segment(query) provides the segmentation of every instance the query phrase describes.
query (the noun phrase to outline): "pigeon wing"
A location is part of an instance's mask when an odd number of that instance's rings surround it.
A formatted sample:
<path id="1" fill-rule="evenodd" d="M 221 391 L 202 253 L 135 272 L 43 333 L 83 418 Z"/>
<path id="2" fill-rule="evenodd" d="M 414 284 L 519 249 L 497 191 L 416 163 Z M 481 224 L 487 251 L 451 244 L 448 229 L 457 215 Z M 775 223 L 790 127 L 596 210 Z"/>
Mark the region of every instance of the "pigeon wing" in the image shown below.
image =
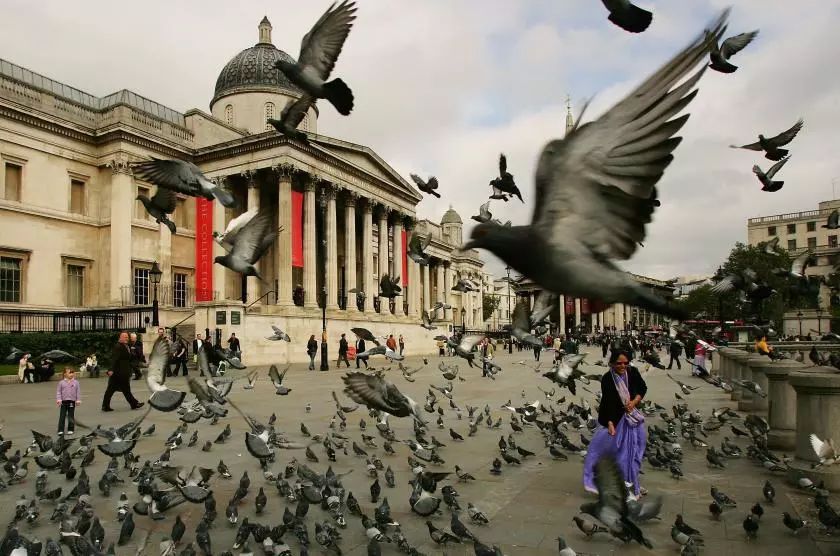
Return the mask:
<path id="1" fill-rule="evenodd" d="M 355 327 L 350 330 L 355 334 L 361 339 L 368 341 L 376 341 L 375 337 L 368 329 L 360 327 Z"/>
<path id="2" fill-rule="evenodd" d="M 797 135 L 804 125 L 804 120 L 800 118 L 791 128 L 768 140 L 773 146 L 778 147 L 783 146 L 791 142 Z"/>
<path id="3" fill-rule="evenodd" d="M 504 176 L 504 175 L 507 171 L 507 164 L 506 157 L 503 152 L 502 154 L 501 152 L 499 159 L 499 168 L 500 176 Z"/>
<path id="4" fill-rule="evenodd" d="M 431 176 L 428 181 L 426 185 L 431 190 L 437 190 L 439 186 L 439 182 L 435 176 Z"/>
<path id="5" fill-rule="evenodd" d="M 315 102 L 314 98 L 307 94 L 302 94 L 300 98 L 288 101 L 281 112 L 281 121 L 285 123 L 290 129 L 296 129 L 301 123 L 305 117 L 309 109 Z"/>
<path id="6" fill-rule="evenodd" d="M 177 201 L 176 191 L 163 187 L 158 187 L 154 195 L 151 200 L 153 204 L 159 208 L 163 213 L 170 214 L 175 210 Z"/>
<path id="7" fill-rule="evenodd" d="M 168 367 L 169 362 L 172 356 L 172 346 L 168 339 L 164 335 L 156 339 L 148 359 L 147 374 L 147 383 L 151 391 L 154 392 L 161 389 L 165 381 L 166 375 L 165 371 Z"/>
<path id="8" fill-rule="evenodd" d="M 790 158 L 790 155 L 784 158 L 778 162 L 777 162 L 772 166 L 770 168 L 765 174 L 768 179 L 772 179 L 775 175 L 787 162 Z"/>
<path id="9" fill-rule="evenodd" d="M 820 440 L 815 434 L 811 434 L 809 438 L 812 448 L 817 456 L 822 459 L 827 459 L 834 458 L 835 454 L 833 446 L 828 442 Z"/>
<path id="10" fill-rule="evenodd" d="M 261 211 L 252 219 L 247 223 L 237 235 L 231 254 L 246 261 L 251 264 L 256 263 L 276 238 L 276 234 L 271 233 L 272 218 L 270 212 L 266 211 Z"/>
<path id="11" fill-rule="evenodd" d="M 269 370 L 269 377 L 275 388 L 279 388 L 282 383 L 282 378 L 280 375 L 276 366 L 272 364 Z"/>
<path id="12" fill-rule="evenodd" d="M 812 250 L 807 250 L 795 259 L 794 260 L 791 266 L 791 273 L 799 275 L 804 277 L 804 273 L 813 254 Z"/>
<path id="13" fill-rule="evenodd" d="M 411 173 L 410 176 L 411 178 L 420 189 L 423 190 L 427 188 L 427 185 L 422 178 L 415 174 Z"/>
<path id="14" fill-rule="evenodd" d="M 196 195 L 199 190 L 197 176 L 193 173 L 198 170 L 194 165 L 178 160 L 165 160 L 153 158 L 152 160 L 132 164 L 133 175 L 139 179 L 189 195 Z"/>
<path id="15" fill-rule="evenodd" d="M 610 514 L 614 514 L 616 518 L 627 515 L 627 489 L 620 469 L 616 461 L 611 456 L 607 456 L 600 459 L 596 465 L 594 479 L 598 492 L 599 499 L 598 504 L 602 507 L 602 511 L 606 511 Z M 604 522 L 608 526 L 613 524 Z"/>
<path id="16" fill-rule="evenodd" d="M 468 353 L 483 339 L 482 335 L 475 334 L 473 335 L 467 335 L 460 341 L 459 347 Z"/>
<path id="17" fill-rule="evenodd" d="M 397 410 L 386 398 L 388 395 L 388 388 L 384 381 L 372 375 L 368 375 L 360 372 L 353 372 L 346 375 L 343 379 L 346 387 L 344 391 L 346 395 L 356 402 L 367 406 L 371 408 L 378 409 L 391 413 Z"/>
<path id="18" fill-rule="evenodd" d="M 208 353 L 205 347 L 206 343 L 202 342 L 201 346 L 199 348 L 197 356 L 197 363 L 198 367 L 202 374 L 210 375 L 210 369 Z"/>
<path id="19" fill-rule="evenodd" d="M 721 55 L 725 60 L 735 55 L 753 41 L 758 34 L 758 30 L 746 33 L 742 33 L 726 39 L 721 46 L 720 50 Z"/>
<path id="20" fill-rule="evenodd" d="M 298 64 L 304 68 L 309 67 L 316 70 L 321 79 L 326 80 L 330 75 L 354 21 L 356 8 L 355 3 L 345 0 L 336 7 L 332 6 L 324 13 L 302 40 Z"/>
<path id="21" fill-rule="evenodd" d="M 528 300 L 520 300 L 515 307 L 512 316 L 512 325 L 514 329 L 521 331 L 524 333 L 529 333 L 531 329 L 531 324 L 528 304 Z"/>
<path id="22" fill-rule="evenodd" d="M 708 44 L 705 34 L 701 35 L 595 122 L 588 123 L 571 132 L 567 138 L 550 142 L 541 153 L 536 175 L 536 199 L 532 225 L 547 238 L 572 236 L 603 257 L 627 260 L 645 237 L 645 225 L 650 222 L 655 205 L 655 186 L 672 160 L 672 152 L 682 139 L 674 136 L 687 120 L 688 114 L 670 119 L 692 101 L 697 91 L 693 89 L 705 70 L 705 66 L 684 79 L 707 56 Z M 726 9 L 715 23 L 710 33 L 717 38 L 722 34 L 728 13 Z"/>
<path id="23" fill-rule="evenodd" d="M 492 218 L 492 214 L 489 209 L 490 200 L 479 206 L 479 214 L 481 218 L 488 221 Z"/>

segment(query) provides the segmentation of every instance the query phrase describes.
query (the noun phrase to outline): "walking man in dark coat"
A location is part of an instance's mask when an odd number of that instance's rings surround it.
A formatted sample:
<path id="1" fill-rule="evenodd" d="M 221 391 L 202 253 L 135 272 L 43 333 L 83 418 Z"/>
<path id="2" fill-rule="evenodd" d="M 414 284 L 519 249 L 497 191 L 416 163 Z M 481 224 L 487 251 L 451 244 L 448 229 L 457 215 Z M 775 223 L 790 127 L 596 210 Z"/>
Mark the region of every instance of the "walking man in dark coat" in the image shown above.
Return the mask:
<path id="1" fill-rule="evenodd" d="M 102 400 L 102 411 L 114 411 L 110 406 L 111 399 L 114 393 L 118 391 L 124 395 L 129 405 L 132 409 L 137 409 L 143 406 L 144 402 L 139 402 L 132 394 L 130 385 L 130 381 L 132 374 L 132 355 L 128 346 L 129 336 L 127 332 L 121 332 L 119 338 L 118 344 L 113 348 L 110 368 L 107 373 L 108 377 L 108 384 Z"/>
<path id="2" fill-rule="evenodd" d="M 350 366 L 347 354 L 348 350 L 348 343 L 344 333 L 342 333 L 339 344 L 338 353 L 337 367 L 340 367 L 340 364 L 342 361 L 346 363 L 347 368 L 351 367 Z"/>
<path id="3" fill-rule="evenodd" d="M 366 349 L 365 341 L 361 338 L 358 338 L 356 342 L 356 369 L 360 368 L 360 362 L 364 363 L 364 365 L 367 369 L 369 367 L 367 357 L 359 357 L 358 354 L 363 353 Z"/>

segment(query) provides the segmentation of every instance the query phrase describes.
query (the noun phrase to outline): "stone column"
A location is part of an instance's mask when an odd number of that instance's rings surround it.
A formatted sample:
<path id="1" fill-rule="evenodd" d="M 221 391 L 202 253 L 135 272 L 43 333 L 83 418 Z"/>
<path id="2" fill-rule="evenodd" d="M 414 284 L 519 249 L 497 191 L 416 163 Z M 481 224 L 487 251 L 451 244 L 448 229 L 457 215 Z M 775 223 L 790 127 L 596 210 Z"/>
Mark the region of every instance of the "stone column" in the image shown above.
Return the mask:
<path id="1" fill-rule="evenodd" d="M 574 302 L 575 316 L 575 326 L 574 331 L 577 332 L 578 328 L 582 322 L 581 320 L 582 316 L 581 307 L 581 299 L 576 297 Z"/>
<path id="2" fill-rule="evenodd" d="M 768 368 L 776 365 L 767 356 L 761 356 L 761 360 L 750 358 L 749 363 L 753 381 L 757 384 L 765 394 L 768 394 L 768 379 L 765 372 Z M 768 409 L 768 398 L 757 395 L 753 395 L 751 411 L 756 412 L 766 412 Z"/>
<path id="3" fill-rule="evenodd" d="M 444 263 L 443 297 L 443 303 L 451 305 L 452 301 L 451 296 L 451 289 L 453 286 L 453 277 L 454 271 L 451 262 Z M 443 311 L 444 321 L 453 322 L 453 310 L 451 309 L 444 309 Z"/>
<path id="4" fill-rule="evenodd" d="M 422 268 L 423 296 L 423 311 L 429 312 L 431 308 L 430 277 L 429 265 L 423 265 Z"/>
<path id="5" fill-rule="evenodd" d="M 751 355 L 740 350 L 732 350 L 735 352 L 731 354 L 731 368 L 730 379 L 745 379 L 745 374 L 744 369 L 746 365 L 746 361 Z M 735 386 L 731 395 L 731 400 L 739 402 L 742 400 L 744 392 L 742 388 Z"/>
<path id="6" fill-rule="evenodd" d="M 107 167 L 111 169 L 110 206 L 110 259 L 109 263 L 110 285 L 109 299 L 111 304 L 118 306 L 122 305 L 122 286 L 132 286 L 132 223 L 136 192 L 134 187 L 128 158 L 120 152 L 117 157 L 107 163 Z"/>
<path id="7" fill-rule="evenodd" d="M 242 171 L 240 175 L 247 180 L 247 211 L 258 211 L 260 207 L 260 191 L 256 179 L 256 172 L 252 170 Z M 246 280 L 246 288 L 248 297 L 247 302 L 249 303 L 260 297 L 259 290 L 260 280 L 253 276 L 248 276 Z M 256 263 L 260 273 L 264 275 L 264 259 Z M 287 226 L 291 225 L 290 221 Z M 261 304 L 265 303 L 264 299 Z"/>
<path id="8" fill-rule="evenodd" d="M 357 311 L 356 294 L 348 291 L 357 287 L 356 241 L 356 202 L 359 195 L 354 192 L 348 192 L 345 201 L 345 288 L 347 299 L 347 304 L 346 309 L 349 311 Z"/>
<path id="9" fill-rule="evenodd" d="M 388 239 L 388 209 L 385 207 L 381 207 L 378 222 L 378 253 L 379 267 L 378 280 L 375 286 L 375 295 L 379 295 L 379 284 L 383 275 L 389 274 Z M 380 298 L 379 314 L 385 314 L 389 313 L 389 299 Z"/>
<path id="10" fill-rule="evenodd" d="M 312 176 L 307 176 L 304 185 L 303 245 L 304 255 L 303 285 L 304 291 L 304 307 L 316 309 L 318 304 L 317 279 L 317 267 L 316 258 L 317 250 L 316 227 L 316 202 L 315 195 L 316 179 Z"/>
<path id="11" fill-rule="evenodd" d="M 293 291 L 292 276 L 292 247 L 291 243 L 292 209 L 291 191 L 293 166 L 289 164 L 282 164 L 277 167 L 279 191 L 278 200 L 278 237 L 276 242 L 278 283 L 277 301 L 278 305 L 288 307 L 293 305 L 292 295 Z"/>
<path id="12" fill-rule="evenodd" d="M 409 259 L 409 294 L 408 298 L 409 308 L 409 316 L 416 318 L 420 316 L 420 298 L 421 284 L 419 264 Z"/>
<path id="13" fill-rule="evenodd" d="M 337 298 L 338 293 L 337 250 L 337 226 L 336 203 L 336 190 L 331 186 L 325 188 L 321 193 L 327 197 L 327 204 L 325 228 L 326 234 L 326 275 L 327 297 L 327 310 L 338 310 Z"/>
<path id="14" fill-rule="evenodd" d="M 440 303 L 444 303 L 445 293 L 445 279 L 444 277 L 445 273 L 445 269 L 442 261 L 436 265 L 436 283 L 437 291 L 436 302 Z"/>
<path id="15" fill-rule="evenodd" d="M 825 441 L 834 438 L 836 434 L 836 425 L 840 420 L 840 374 L 832 367 L 815 367 L 809 369 L 790 373 L 787 379 L 796 392 L 796 413 L 795 458 L 788 469 L 788 479 L 795 484 L 801 477 L 809 477 L 814 483 L 825 482 L 825 488 L 831 491 L 840 490 L 840 472 L 836 465 L 812 469 L 813 464 L 818 462 L 809 440 L 810 433 Z"/>
<path id="16" fill-rule="evenodd" d="M 741 365 L 741 380 L 748 381 L 753 381 L 752 365 L 759 363 L 766 359 L 766 356 L 762 356 L 751 354 Z M 739 388 L 742 392 L 741 398 L 738 404 L 738 409 L 741 411 L 752 411 L 754 406 L 754 398 L 758 397 L 748 390 Z"/>
<path id="17" fill-rule="evenodd" d="M 790 373 L 803 369 L 803 364 L 788 360 L 776 361 L 771 367 L 763 370 L 768 380 L 768 423 L 770 427 L 767 440 L 768 448 L 789 451 L 795 447 L 796 417 L 797 398 L 795 389 L 791 386 L 788 380 Z"/>
<path id="18" fill-rule="evenodd" d="M 377 292 L 376 286 L 373 283 L 373 259 L 372 240 L 373 204 L 368 198 L 364 203 L 362 224 L 362 279 L 360 287 L 365 292 L 364 305 L 364 312 L 369 313 L 373 312 L 373 299 Z"/>
<path id="19" fill-rule="evenodd" d="M 392 229 L 392 252 L 391 277 L 400 277 L 400 286 L 402 286 L 402 256 L 402 244 L 403 216 L 399 213 L 395 213 L 394 222 Z"/>
<path id="20" fill-rule="evenodd" d="M 565 295 L 560 294 L 558 298 L 560 316 L 559 323 L 560 334 L 565 334 L 566 332 L 565 304 Z"/>

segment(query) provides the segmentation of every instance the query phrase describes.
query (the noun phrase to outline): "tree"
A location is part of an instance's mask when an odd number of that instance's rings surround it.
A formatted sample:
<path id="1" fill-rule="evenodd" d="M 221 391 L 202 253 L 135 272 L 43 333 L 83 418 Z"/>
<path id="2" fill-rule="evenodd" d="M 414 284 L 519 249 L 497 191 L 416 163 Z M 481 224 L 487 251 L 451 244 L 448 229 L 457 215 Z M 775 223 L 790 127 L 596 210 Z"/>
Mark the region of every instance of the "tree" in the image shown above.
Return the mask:
<path id="1" fill-rule="evenodd" d="M 491 294 L 486 294 L 483 296 L 482 313 L 484 322 L 485 321 L 491 318 L 494 312 L 498 308 L 501 299 L 500 296 Z"/>

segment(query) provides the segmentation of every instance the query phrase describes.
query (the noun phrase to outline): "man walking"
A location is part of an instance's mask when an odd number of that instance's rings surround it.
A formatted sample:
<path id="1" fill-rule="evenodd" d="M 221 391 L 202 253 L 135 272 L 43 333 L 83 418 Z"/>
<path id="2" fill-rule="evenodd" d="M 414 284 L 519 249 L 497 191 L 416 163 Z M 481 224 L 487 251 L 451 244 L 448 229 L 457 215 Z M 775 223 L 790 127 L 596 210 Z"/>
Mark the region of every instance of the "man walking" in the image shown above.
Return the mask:
<path id="1" fill-rule="evenodd" d="M 365 341 L 359 337 L 356 342 L 356 369 L 360 368 L 360 362 L 364 363 L 365 369 L 369 368 L 367 357 L 359 357 L 358 354 L 363 353 L 366 349 Z"/>
<path id="2" fill-rule="evenodd" d="M 673 339 L 670 344 L 669 349 L 670 360 L 667 369 L 671 369 L 674 362 L 676 362 L 678 369 L 682 370 L 681 369 L 680 358 L 683 348 L 682 344 L 679 340 Z"/>
<path id="3" fill-rule="evenodd" d="M 137 409 L 143 406 L 144 402 L 139 402 L 132 394 L 130 384 L 130 380 L 132 373 L 132 355 L 129 346 L 129 334 L 124 331 L 120 333 L 118 344 L 113 348 L 110 368 L 107 373 L 108 377 L 108 384 L 102 400 L 102 411 L 108 412 L 113 410 L 110 406 L 111 399 L 114 393 L 118 391 L 123 394 L 131 409 Z"/>
<path id="4" fill-rule="evenodd" d="M 391 334 L 386 341 L 386 347 L 390 349 L 391 350 L 396 352 L 397 348 L 396 340 L 394 339 L 393 334 Z"/>
<path id="5" fill-rule="evenodd" d="M 227 342 L 228 343 L 230 352 L 235 356 L 241 359 L 241 348 L 239 339 L 235 335 L 235 333 L 231 333 L 231 335 Z"/>
<path id="6" fill-rule="evenodd" d="M 348 348 L 348 343 L 346 337 L 344 333 L 342 333 L 340 338 L 338 352 L 338 357 L 336 366 L 340 368 L 340 364 L 343 360 L 346 364 L 347 368 L 351 367 L 347 356 Z"/>
<path id="7" fill-rule="evenodd" d="M 399 352 L 400 356 L 402 356 L 405 348 L 405 344 L 404 339 L 402 335 L 400 335 L 399 338 L 398 342 L 399 348 Z"/>
<path id="8" fill-rule="evenodd" d="M 175 347 L 175 354 L 173 358 L 175 366 L 172 376 L 177 376 L 179 369 L 182 369 L 182 375 L 186 377 L 188 373 L 187 364 L 187 348 L 184 339 L 179 338 Z"/>
<path id="9" fill-rule="evenodd" d="M 129 349 L 131 357 L 131 367 L 133 375 L 133 380 L 139 380 L 142 376 L 140 369 L 141 363 L 145 363 L 145 356 L 143 350 L 143 345 L 141 341 L 139 341 L 136 333 L 130 333 Z"/>

